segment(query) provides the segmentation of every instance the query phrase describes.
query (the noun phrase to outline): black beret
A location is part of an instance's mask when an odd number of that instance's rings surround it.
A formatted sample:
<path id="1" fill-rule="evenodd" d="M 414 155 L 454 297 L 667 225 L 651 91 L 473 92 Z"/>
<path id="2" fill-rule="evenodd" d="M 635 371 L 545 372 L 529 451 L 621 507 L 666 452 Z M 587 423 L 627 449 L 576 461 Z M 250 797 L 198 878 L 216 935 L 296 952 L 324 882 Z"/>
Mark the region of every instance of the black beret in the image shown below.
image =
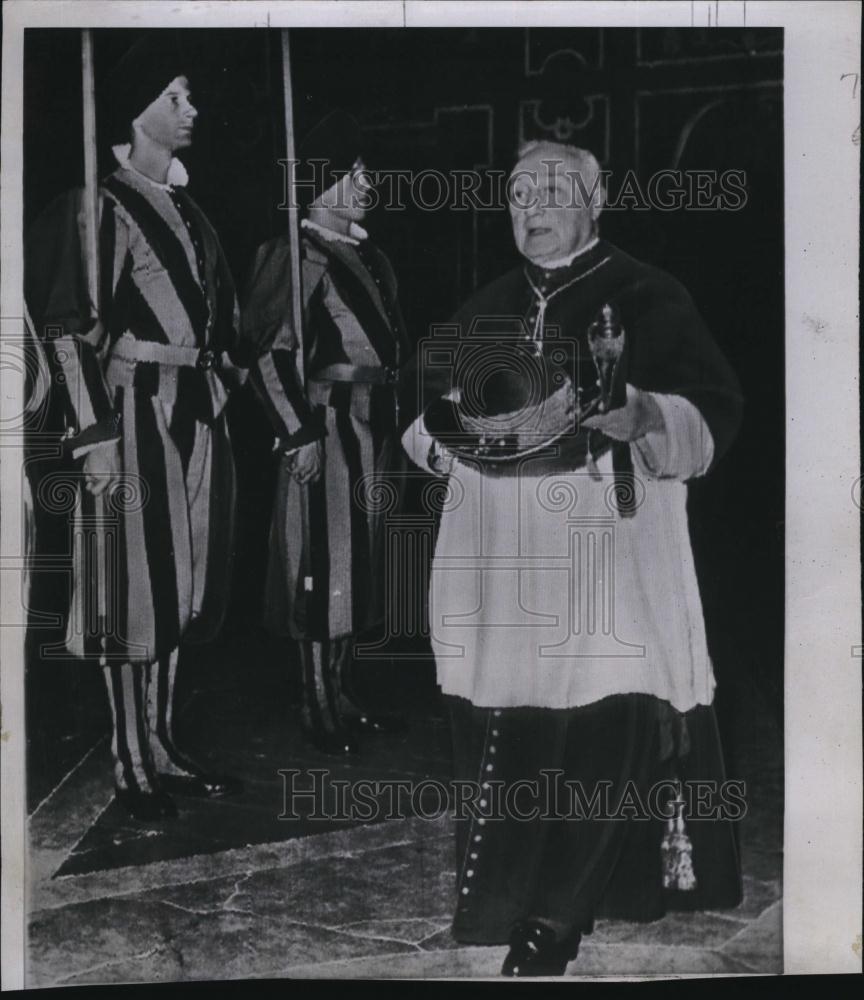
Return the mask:
<path id="1" fill-rule="evenodd" d="M 177 31 L 161 29 L 143 32 L 111 70 L 105 81 L 105 106 L 109 138 L 113 144 L 129 141 L 131 123 L 157 98 L 176 77 L 188 75 Z"/>
<path id="2" fill-rule="evenodd" d="M 336 109 L 326 114 L 301 140 L 297 152 L 299 163 L 298 176 L 298 200 L 304 208 L 349 173 L 357 160 L 362 156 L 363 143 L 360 125 L 347 111 Z"/>

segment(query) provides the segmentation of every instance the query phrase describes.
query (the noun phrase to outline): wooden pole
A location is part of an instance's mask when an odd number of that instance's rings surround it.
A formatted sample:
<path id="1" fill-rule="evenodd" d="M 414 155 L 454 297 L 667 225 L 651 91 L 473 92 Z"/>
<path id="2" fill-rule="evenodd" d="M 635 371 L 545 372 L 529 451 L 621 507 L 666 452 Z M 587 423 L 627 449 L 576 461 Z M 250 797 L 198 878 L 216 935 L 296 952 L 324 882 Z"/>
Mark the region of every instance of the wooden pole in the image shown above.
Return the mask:
<path id="1" fill-rule="evenodd" d="M 300 384 L 305 392 L 305 360 L 304 351 L 299 212 L 295 187 L 288 192 L 288 230 L 290 257 L 290 279 L 292 294 L 292 322 L 296 343 L 295 362 Z M 281 37 L 286 156 L 291 178 L 295 179 L 297 170 L 290 46 L 290 31 L 282 28 Z M 301 569 L 304 592 L 311 593 L 314 589 L 314 581 L 311 571 L 311 540 L 308 487 L 300 485 L 300 513 L 303 550 Z"/>
<path id="2" fill-rule="evenodd" d="M 288 200 L 288 227 L 290 258 L 292 298 L 292 317 L 296 339 L 298 345 L 296 363 L 301 384 L 305 385 L 305 362 L 303 350 L 302 311 L 299 216 L 295 192 L 290 190 Z M 284 107 L 286 135 L 286 156 L 290 169 L 296 172 L 296 149 L 294 123 L 294 112 L 291 69 L 289 30 L 283 29 L 281 33 Z"/>
<path id="3" fill-rule="evenodd" d="M 96 123 L 92 31 L 84 28 L 81 34 L 83 125 L 84 171 L 84 250 L 88 292 L 90 299 L 92 316 L 97 319 L 99 314 L 98 191 Z"/>
<path id="4" fill-rule="evenodd" d="M 81 41 L 84 179 L 83 212 L 84 234 L 84 264 L 92 319 L 98 323 L 100 319 L 99 289 L 100 285 L 98 236 L 99 218 L 97 148 L 95 87 L 93 61 L 93 41 L 91 29 L 82 29 Z M 88 614 L 79 626 L 87 630 L 98 629 L 103 650 L 99 662 L 104 666 L 107 661 L 105 656 L 109 578 L 109 565 L 104 521 L 106 514 L 105 493 L 93 497 L 97 522 L 94 526 L 96 553 L 95 591 L 96 607 L 95 622 Z"/>

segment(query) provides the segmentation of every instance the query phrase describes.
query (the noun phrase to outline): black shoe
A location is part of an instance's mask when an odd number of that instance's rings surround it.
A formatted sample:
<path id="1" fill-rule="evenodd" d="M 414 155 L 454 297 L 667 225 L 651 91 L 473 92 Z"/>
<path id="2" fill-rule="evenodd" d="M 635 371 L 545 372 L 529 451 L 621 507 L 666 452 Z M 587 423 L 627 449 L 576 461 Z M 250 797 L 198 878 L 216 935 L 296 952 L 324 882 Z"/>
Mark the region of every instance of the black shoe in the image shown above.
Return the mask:
<path id="1" fill-rule="evenodd" d="M 514 927 L 510 940 L 510 949 L 502 966 L 501 975 L 511 977 L 526 977 L 563 976 L 569 961 L 576 957 L 580 938 L 578 934 L 565 941 L 558 941 L 552 928 L 536 921 L 520 921 Z"/>
<path id="2" fill-rule="evenodd" d="M 360 733 L 369 734 L 400 734 L 406 732 L 408 728 L 406 721 L 398 715 L 383 715 L 364 714 L 346 719 L 346 724 L 352 729 Z"/>
<path id="3" fill-rule="evenodd" d="M 115 799 L 129 816 L 143 822 L 151 822 L 177 817 L 177 809 L 175 804 L 168 794 L 163 790 L 149 791 L 141 791 L 137 789 L 115 787 Z"/>
<path id="4" fill-rule="evenodd" d="M 174 774 L 160 774 L 159 779 L 162 786 L 169 792 L 183 796 L 203 798 L 215 798 L 241 794 L 244 790 L 243 784 L 239 779 L 225 775 L 201 774 L 178 775 Z"/>
<path id="5" fill-rule="evenodd" d="M 307 741 L 318 750 L 325 755 L 346 757 L 359 755 L 358 745 L 352 735 L 344 728 L 333 730 L 328 730 L 316 727 L 308 728 L 304 727 L 303 733 Z"/>

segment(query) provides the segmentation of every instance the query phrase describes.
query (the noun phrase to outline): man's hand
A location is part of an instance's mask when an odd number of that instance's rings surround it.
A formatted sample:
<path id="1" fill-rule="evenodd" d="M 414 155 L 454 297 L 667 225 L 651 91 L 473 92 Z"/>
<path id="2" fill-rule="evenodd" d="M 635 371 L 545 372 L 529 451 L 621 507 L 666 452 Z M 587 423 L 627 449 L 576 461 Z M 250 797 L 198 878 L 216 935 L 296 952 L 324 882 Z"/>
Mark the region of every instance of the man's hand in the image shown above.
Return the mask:
<path id="1" fill-rule="evenodd" d="M 85 487 L 92 495 L 97 496 L 110 489 L 119 481 L 121 470 L 118 442 L 110 442 L 93 448 L 86 454 L 83 464 Z"/>
<path id="2" fill-rule="evenodd" d="M 323 449 L 320 441 L 314 441 L 299 447 L 289 458 L 289 467 L 296 482 L 302 485 L 316 482 L 320 477 L 323 465 Z"/>
<path id="3" fill-rule="evenodd" d="M 430 447 L 427 458 L 427 464 L 434 474 L 444 477 L 449 476 L 455 461 L 455 455 L 450 451 L 446 447 L 436 440 Z"/>
<path id="4" fill-rule="evenodd" d="M 632 441 L 640 438 L 653 431 L 662 431 L 665 426 L 661 410 L 651 394 L 628 384 L 626 388 L 627 401 L 625 406 L 611 410 L 607 413 L 590 417 L 581 422 L 583 427 L 598 429 L 611 438 L 622 441 Z"/>

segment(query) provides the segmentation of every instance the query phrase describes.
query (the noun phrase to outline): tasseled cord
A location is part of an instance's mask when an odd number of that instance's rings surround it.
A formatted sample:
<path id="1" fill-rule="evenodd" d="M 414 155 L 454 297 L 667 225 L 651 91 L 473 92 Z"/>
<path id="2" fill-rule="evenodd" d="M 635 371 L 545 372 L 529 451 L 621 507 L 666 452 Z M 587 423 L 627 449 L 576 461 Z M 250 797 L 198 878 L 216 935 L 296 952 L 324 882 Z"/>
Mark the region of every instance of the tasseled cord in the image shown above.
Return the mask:
<path id="1" fill-rule="evenodd" d="M 676 797 L 672 801 L 673 813 L 666 821 L 666 827 L 661 846 L 663 881 L 664 889 L 683 891 L 694 891 L 697 885 L 692 860 L 692 843 L 687 833 L 683 815 L 684 801 L 679 780 L 677 787 Z"/>

